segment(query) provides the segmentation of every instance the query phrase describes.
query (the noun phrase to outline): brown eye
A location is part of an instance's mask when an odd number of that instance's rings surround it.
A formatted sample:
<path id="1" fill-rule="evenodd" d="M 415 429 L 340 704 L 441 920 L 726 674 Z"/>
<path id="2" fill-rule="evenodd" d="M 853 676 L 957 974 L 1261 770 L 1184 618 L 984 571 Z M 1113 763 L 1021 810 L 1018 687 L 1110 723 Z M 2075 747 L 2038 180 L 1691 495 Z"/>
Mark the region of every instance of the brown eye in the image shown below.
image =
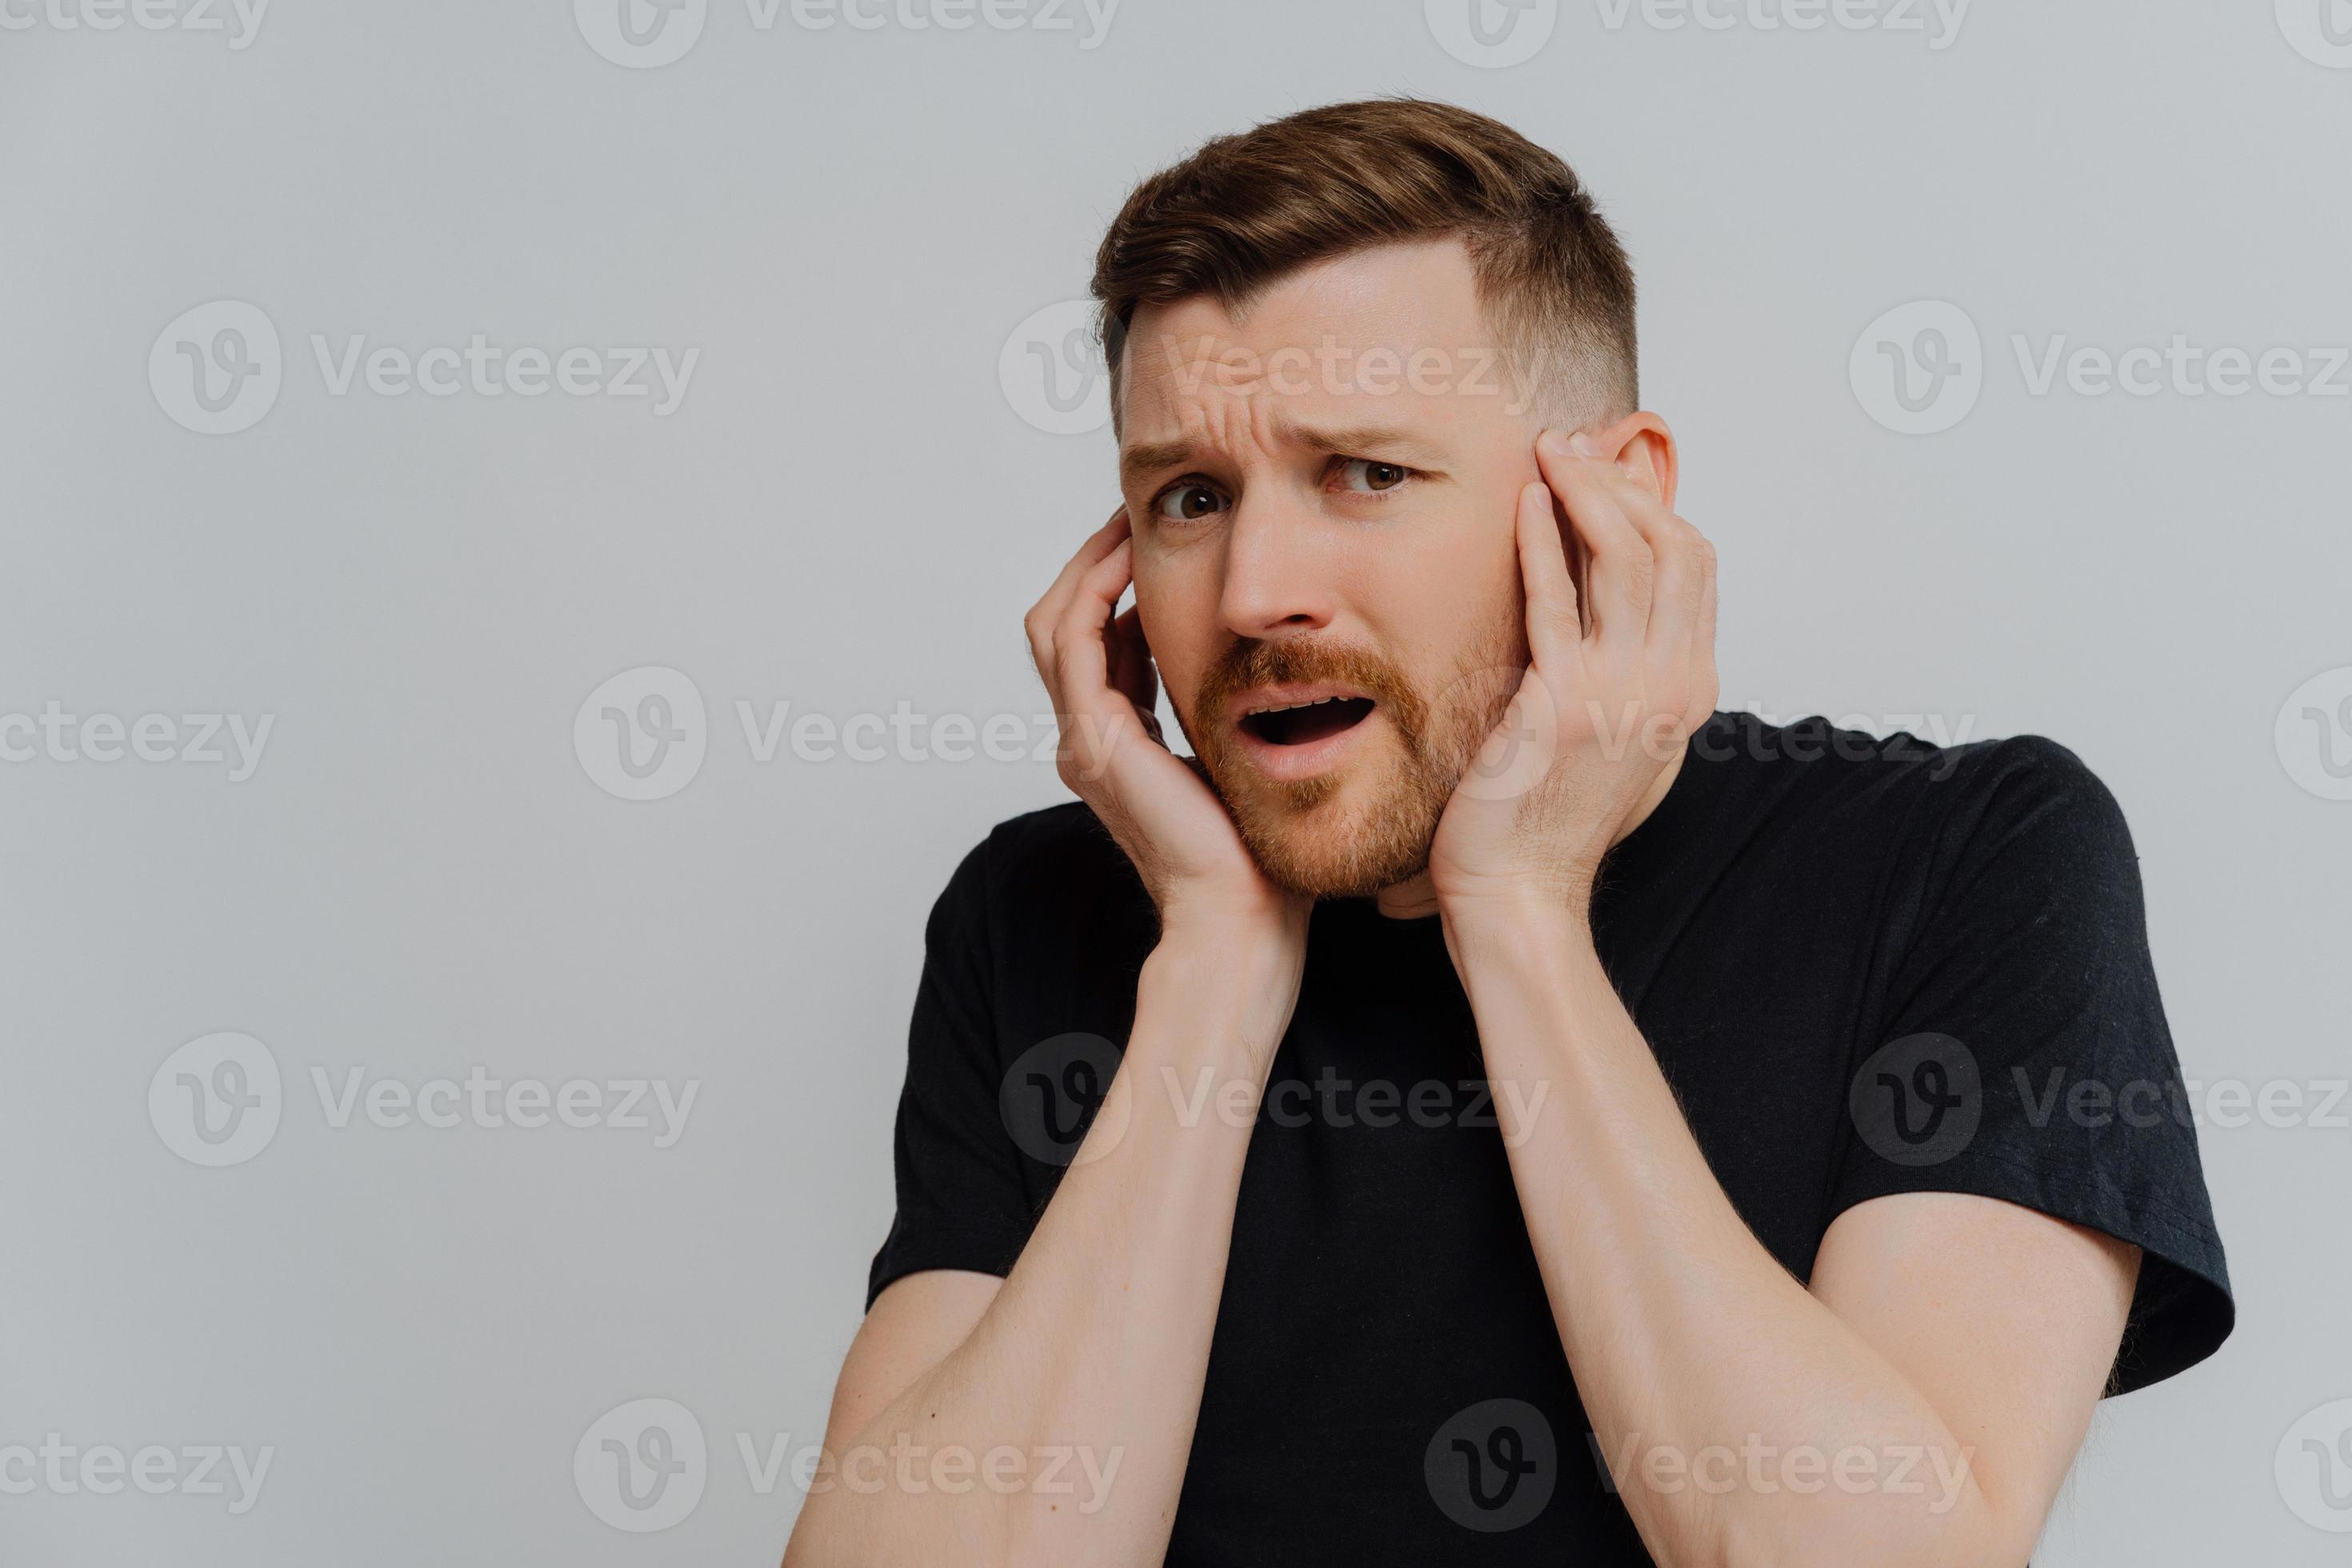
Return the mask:
<path id="1" fill-rule="evenodd" d="M 1343 489 L 1358 493 L 1374 494 L 1391 490 L 1402 485 L 1412 471 L 1400 465 L 1366 459 L 1348 459 L 1341 464 L 1340 474 Z"/>
<path id="2" fill-rule="evenodd" d="M 1154 515 L 1161 520 L 1174 521 L 1194 521 L 1223 509 L 1223 498 L 1212 487 L 1197 483 L 1177 485 L 1163 493 L 1154 501 Z"/>

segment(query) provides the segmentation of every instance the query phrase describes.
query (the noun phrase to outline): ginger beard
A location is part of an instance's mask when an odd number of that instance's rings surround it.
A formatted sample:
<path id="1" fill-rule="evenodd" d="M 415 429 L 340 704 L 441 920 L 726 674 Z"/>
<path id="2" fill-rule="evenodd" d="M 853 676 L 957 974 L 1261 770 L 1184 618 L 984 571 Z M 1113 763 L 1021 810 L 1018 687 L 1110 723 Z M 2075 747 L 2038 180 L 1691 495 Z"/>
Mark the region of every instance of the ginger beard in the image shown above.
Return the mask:
<path id="1" fill-rule="evenodd" d="M 1287 891 L 1315 899 L 1368 897 L 1425 871 L 1439 821 L 1455 788 L 1507 712 L 1528 665 L 1523 629 L 1512 616 L 1471 641 L 1441 691 L 1425 694 L 1391 663 L 1369 649 L 1298 640 L 1242 639 L 1231 645 L 1202 676 L 1184 727 L 1202 770 L 1235 823 L 1245 846 L 1269 880 Z M 1261 772 L 1237 741 L 1227 706 L 1235 694 L 1271 683 L 1340 682 L 1363 692 L 1374 704 L 1360 725 L 1385 720 L 1340 763 L 1304 780 L 1276 780 Z"/>

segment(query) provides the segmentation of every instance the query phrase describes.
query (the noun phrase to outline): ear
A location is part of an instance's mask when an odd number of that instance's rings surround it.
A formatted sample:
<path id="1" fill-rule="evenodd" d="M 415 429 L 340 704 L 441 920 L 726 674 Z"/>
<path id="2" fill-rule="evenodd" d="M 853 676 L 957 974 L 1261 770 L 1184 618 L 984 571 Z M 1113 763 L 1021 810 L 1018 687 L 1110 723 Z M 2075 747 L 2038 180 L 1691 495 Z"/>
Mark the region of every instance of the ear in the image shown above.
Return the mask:
<path id="1" fill-rule="evenodd" d="M 1591 432 L 1591 438 L 1618 467 L 1652 493 L 1670 510 L 1674 507 L 1678 477 L 1677 446 L 1664 420 L 1655 413 L 1635 412 L 1601 431 Z"/>

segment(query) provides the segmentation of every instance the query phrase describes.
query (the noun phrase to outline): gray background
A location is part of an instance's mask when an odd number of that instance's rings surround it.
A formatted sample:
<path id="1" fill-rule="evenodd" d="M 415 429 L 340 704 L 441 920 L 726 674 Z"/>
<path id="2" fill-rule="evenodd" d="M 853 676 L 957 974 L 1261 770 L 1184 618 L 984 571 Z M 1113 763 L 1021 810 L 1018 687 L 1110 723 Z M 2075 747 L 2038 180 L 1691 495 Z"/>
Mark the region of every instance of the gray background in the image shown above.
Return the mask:
<path id="1" fill-rule="evenodd" d="M 736 1447 L 814 1443 L 890 1207 L 889 1131 L 925 911 L 959 856 L 996 820 L 1062 797 L 1049 763 L 754 760 L 734 710 L 1029 717 L 1042 708 L 1018 617 L 1113 500 L 1109 435 L 1040 431 L 999 385 L 999 352 L 1032 311 L 1082 294 L 1094 244 L 1131 183 L 1212 133 L 1331 99 L 1411 90 L 1491 111 L 1565 155 L 1599 193 L 1640 271 L 1645 396 L 1684 442 L 1683 510 L 1720 544 L 1725 706 L 2059 737 L 2111 784 L 2139 841 L 2158 968 L 2188 1077 L 2312 1086 L 2344 1079 L 2352 805 L 2301 785 L 2272 731 L 2290 692 L 2352 662 L 2344 397 L 2032 395 L 2011 344 L 2346 345 L 2352 73 L 2305 57 L 2268 5 L 1979 3 L 1945 48 L 1927 32 L 1668 28 L 1570 2 L 1532 59 L 1486 69 L 1442 48 L 1418 4 L 1124 3 L 1097 48 L 1078 32 L 807 29 L 718 0 L 684 58 L 640 70 L 599 57 L 565 4 L 278 5 L 242 49 L 225 32 L 66 29 L 14 0 L 0 41 L 0 712 L 275 714 L 261 763 L 0 762 L 0 1443 L 275 1447 L 258 1505 L 232 1518 L 220 1496 L 0 1495 L 0 1558 L 22 1564 L 772 1562 L 800 1500 L 788 1478 L 761 1495 Z M 2207 1127 L 2202 1143 L 2242 1315 L 2218 1361 L 2103 1408 L 2037 1563 L 2340 1563 L 2351 1542 L 2299 1521 L 2272 1466 L 2291 1426 L 2352 1392 L 2352 1131 L 2336 1125 Z M 310 342 L 460 345 L 477 331 L 500 345 L 700 348 L 684 405 L 656 417 L 644 399 L 330 395 Z M 687 1131 L 330 1124 L 310 1073 L 422 1081 L 482 1068 L 497 1078 L 700 1080 Z M 608 677 L 649 664 L 685 671 L 709 704 L 707 760 L 679 793 L 631 804 L 597 786 L 570 742 L 574 710 Z M 573 1486 L 572 1447 L 606 1410 L 650 1395 L 690 1408 L 711 1450 L 701 1505 L 664 1535 L 608 1528 Z M 175 1154 L 147 1110 L 149 1079 L 181 1044 L 220 1030 L 254 1036 L 284 1070 L 282 1126 L 250 1161 L 207 1170 Z M 1983 333 L 1981 400 L 1942 435 L 1885 429 L 1848 381 L 1848 352 L 1880 313 L 1921 299 L 1955 302 Z M 252 429 L 205 437 L 170 418 L 145 370 L 167 322 L 219 299 L 257 305 L 283 339 L 283 389 Z"/>

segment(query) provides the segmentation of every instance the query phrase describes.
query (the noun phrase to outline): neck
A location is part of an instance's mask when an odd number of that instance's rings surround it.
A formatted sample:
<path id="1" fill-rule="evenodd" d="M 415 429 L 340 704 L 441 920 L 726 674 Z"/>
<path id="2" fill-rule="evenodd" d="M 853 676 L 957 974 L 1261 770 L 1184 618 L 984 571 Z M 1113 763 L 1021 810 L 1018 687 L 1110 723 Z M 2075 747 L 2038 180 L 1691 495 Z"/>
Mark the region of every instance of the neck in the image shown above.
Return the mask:
<path id="1" fill-rule="evenodd" d="M 1431 874 L 1425 868 L 1412 877 L 1378 890 L 1376 904 L 1381 915 L 1395 919 L 1414 919 L 1438 914 L 1440 908 Z M 1612 837 L 1612 846 L 1622 840 L 1652 815 L 1672 787 L 1687 756 L 1687 745 L 1669 761 Z"/>

